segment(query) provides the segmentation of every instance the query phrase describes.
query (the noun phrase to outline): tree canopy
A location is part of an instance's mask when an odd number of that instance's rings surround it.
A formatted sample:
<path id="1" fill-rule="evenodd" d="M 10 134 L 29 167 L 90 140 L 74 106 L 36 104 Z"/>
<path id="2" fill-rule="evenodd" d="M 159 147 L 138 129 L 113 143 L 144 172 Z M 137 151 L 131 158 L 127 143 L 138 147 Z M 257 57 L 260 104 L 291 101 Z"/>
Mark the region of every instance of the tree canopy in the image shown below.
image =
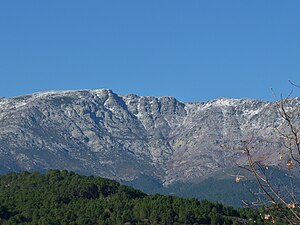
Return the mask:
<path id="1" fill-rule="evenodd" d="M 83 176 L 68 171 L 50 170 L 45 174 L 24 172 L 18 173 L 12 173 L 0 176 L 0 224 L 43 224 L 47 225 L 62 224 L 102 224 L 106 225 L 129 224 L 239 224 L 267 224 L 272 222 L 271 219 L 264 219 L 260 211 L 255 209 L 241 209 L 237 210 L 231 207 L 226 207 L 221 204 L 182 198 L 157 194 L 153 195 L 148 195 L 140 191 L 127 186 L 121 185 L 118 182 L 102 178 L 90 176 Z M 287 224 L 284 220 L 277 217 L 277 221 L 273 221 L 277 224 Z"/>

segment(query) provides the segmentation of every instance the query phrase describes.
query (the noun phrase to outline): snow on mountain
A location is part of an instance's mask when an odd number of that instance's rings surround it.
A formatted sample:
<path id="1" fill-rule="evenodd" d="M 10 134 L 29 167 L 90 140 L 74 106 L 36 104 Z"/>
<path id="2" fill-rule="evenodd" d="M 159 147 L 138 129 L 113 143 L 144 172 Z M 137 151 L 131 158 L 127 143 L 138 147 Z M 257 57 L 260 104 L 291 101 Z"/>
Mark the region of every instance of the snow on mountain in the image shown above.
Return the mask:
<path id="1" fill-rule="evenodd" d="M 172 97 L 148 97 L 131 94 L 127 95 L 117 95 L 113 91 L 105 89 L 97 90 L 61 91 L 44 92 L 10 98 L 0 98 L 0 171 L 31 170 L 42 170 L 50 168 L 68 169 L 87 174 L 93 174 L 116 179 L 129 180 L 133 179 L 144 174 L 159 179 L 166 184 L 178 181 L 192 181 L 220 169 L 232 166 L 233 158 L 239 155 L 238 152 L 220 147 L 222 145 L 236 145 L 241 140 L 254 139 L 257 154 L 263 157 L 267 155 L 269 162 L 274 164 L 278 162 L 278 152 L 284 148 L 282 139 L 274 130 L 274 126 L 280 129 L 285 129 L 277 110 L 276 102 L 267 102 L 251 99 L 234 99 L 222 98 L 206 102 L 190 103 L 183 103 Z M 300 121 L 299 114 L 300 98 L 293 98 L 288 103 L 288 109 L 298 115 L 296 123 Z M 243 161 L 242 157 L 237 159 Z"/>

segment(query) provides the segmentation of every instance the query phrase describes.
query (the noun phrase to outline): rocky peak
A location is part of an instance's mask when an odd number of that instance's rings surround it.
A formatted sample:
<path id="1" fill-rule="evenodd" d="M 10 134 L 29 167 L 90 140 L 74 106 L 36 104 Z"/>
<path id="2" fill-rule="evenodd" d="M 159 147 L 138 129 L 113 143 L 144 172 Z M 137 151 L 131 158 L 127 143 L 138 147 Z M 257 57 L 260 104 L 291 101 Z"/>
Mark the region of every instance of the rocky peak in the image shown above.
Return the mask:
<path id="1" fill-rule="evenodd" d="M 277 163 L 277 156 L 274 152 L 283 148 L 282 140 L 274 131 L 274 126 L 279 127 L 283 126 L 277 110 L 277 104 L 253 99 L 234 99 L 222 98 L 206 102 L 192 103 L 183 103 L 172 97 L 158 97 L 140 96 L 132 94 L 121 96 L 106 88 L 97 90 L 63 91 L 54 91 L 38 93 L 11 98 L 0 99 L 0 171 L 9 171 L 25 169 L 32 170 L 41 170 L 49 168 L 57 168 L 66 169 L 118 179 L 131 180 L 143 174 L 157 178 L 166 184 L 178 181 L 191 181 L 215 171 L 232 165 L 232 157 L 238 153 L 228 149 L 221 148 L 220 144 L 234 144 L 240 140 L 247 139 L 255 134 L 256 138 L 257 150 L 262 156 L 267 155 L 270 162 Z M 288 109 L 299 115 L 300 107 L 300 97 L 288 100 Z M 299 116 L 295 120 L 300 122 Z"/>

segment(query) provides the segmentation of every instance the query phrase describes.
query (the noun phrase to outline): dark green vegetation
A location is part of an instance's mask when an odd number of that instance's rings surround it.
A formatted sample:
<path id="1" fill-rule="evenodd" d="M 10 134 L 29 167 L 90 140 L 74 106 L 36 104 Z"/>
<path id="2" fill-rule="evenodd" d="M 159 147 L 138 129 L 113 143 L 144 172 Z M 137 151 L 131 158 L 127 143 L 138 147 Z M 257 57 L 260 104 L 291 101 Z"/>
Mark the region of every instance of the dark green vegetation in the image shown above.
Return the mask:
<path id="1" fill-rule="evenodd" d="M 0 176 L 0 224 L 45 224 L 49 225 L 54 224 L 110 224 L 114 225 L 121 224 L 231 224 L 267 224 L 271 222 L 262 220 L 258 210 L 248 209 L 242 209 L 236 210 L 231 207 L 226 207 L 221 204 L 213 203 L 206 201 L 199 201 L 195 199 L 185 199 L 173 196 L 155 195 L 147 195 L 142 192 L 120 184 L 111 180 L 89 176 L 83 176 L 67 171 L 50 170 L 45 174 L 24 172 L 20 173 L 13 173 Z M 285 224 L 285 222 L 277 218 L 275 224 Z"/>

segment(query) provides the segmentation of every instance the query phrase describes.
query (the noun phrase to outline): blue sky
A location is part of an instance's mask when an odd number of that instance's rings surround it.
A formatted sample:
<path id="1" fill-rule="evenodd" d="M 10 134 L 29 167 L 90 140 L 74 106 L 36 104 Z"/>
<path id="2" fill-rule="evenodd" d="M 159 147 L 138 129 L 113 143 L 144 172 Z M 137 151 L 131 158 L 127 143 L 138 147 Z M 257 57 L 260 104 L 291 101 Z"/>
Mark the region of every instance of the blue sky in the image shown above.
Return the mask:
<path id="1" fill-rule="evenodd" d="M 292 89 L 287 80 L 300 84 L 300 1 L 296 0 L 283 1 L 273 0 L 226 0 L 192 0 L 186 1 L 168 0 L 131 0 L 109 1 L 91 0 L 87 1 L 69 0 L 34 1 L 30 0 L 9 0 L 0 2 L 0 96 L 6 97 L 15 96 L 38 91 L 74 89 L 91 89 L 106 88 L 120 94 L 135 93 L 141 95 L 164 96 L 173 96 L 183 101 L 204 101 L 220 97 L 244 98 L 244 97 L 274 100 L 270 89 L 273 88 L 278 93 L 286 94 Z"/>

